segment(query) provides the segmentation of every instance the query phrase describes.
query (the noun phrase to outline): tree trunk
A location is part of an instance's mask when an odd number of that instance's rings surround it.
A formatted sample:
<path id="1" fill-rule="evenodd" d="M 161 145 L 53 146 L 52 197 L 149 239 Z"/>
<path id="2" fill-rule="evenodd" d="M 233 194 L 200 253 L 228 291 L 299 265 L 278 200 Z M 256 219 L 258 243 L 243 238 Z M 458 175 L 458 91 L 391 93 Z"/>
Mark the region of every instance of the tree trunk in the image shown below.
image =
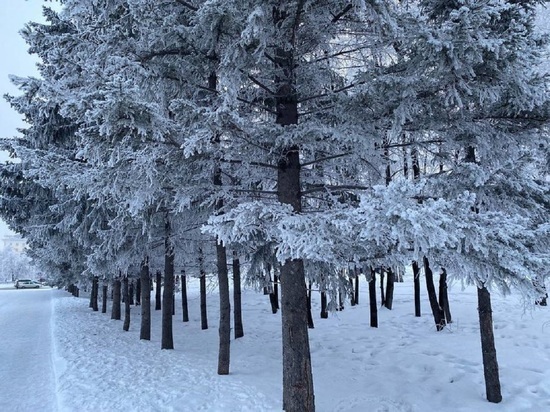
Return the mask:
<path id="1" fill-rule="evenodd" d="M 386 301 L 384 289 L 384 272 L 383 268 L 380 268 L 380 290 L 381 306 L 384 306 Z"/>
<path id="2" fill-rule="evenodd" d="M 95 277 L 92 277 L 92 283 L 90 292 L 89 307 L 89 308 L 93 308 L 94 291 L 95 291 L 94 287 Z"/>
<path id="3" fill-rule="evenodd" d="M 128 297 L 130 305 L 134 305 L 134 284 L 132 280 L 130 283 L 129 281 L 129 292 Z"/>
<path id="4" fill-rule="evenodd" d="M 201 329 L 204 330 L 208 329 L 207 311 L 206 290 L 206 276 L 203 265 L 203 253 L 201 248 L 199 248 L 199 259 L 200 281 L 200 301 L 201 323 Z"/>
<path id="5" fill-rule="evenodd" d="M 447 323 L 452 323 L 452 319 L 450 310 L 450 306 L 448 297 L 447 276 L 445 269 L 443 269 L 440 275 L 439 288 L 439 305 L 443 310 L 445 318 Z"/>
<path id="6" fill-rule="evenodd" d="M 94 276 L 93 278 L 92 289 L 93 298 L 92 305 L 93 311 L 98 311 L 98 305 L 99 285 L 99 280 L 98 276 Z"/>
<path id="7" fill-rule="evenodd" d="M 114 281 L 113 286 L 113 299 L 111 319 L 120 320 L 121 318 L 121 281 L 117 279 L 117 280 Z"/>
<path id="8" fill-rule="evenodd" d="M 151 340 L 151 288 L 151 281 L 149 271 L 148 258 L 145 258 L 141 264 L 140 272 L 141 294 L 141 316 L 140 339 L 145 340 Z"/>
<path id="9" fill-rule="evenodd" d="M 494 403 L 499 403 L 502 399 L 497 358 L 493 330 L 493 326 L 491 300 L 489 291 L 484 286 L 477 289 L 478 295 L 478 307 L 481 339 L 482 353 L 484 372 L 487 400 Z"/>
<path id="10" fill-rule="evenodd" d="M 387 285 L 386 292 L 385 307 L 390 310 L 392 309 L 393 302 L 394 286 L 394 280 L 395 282 L 394 274 L 391 268 L 387 268 Z"/>
<path id="11" fill-rule="evenodd" d="M 108 288 L 107 284 L 103 284 L 102 289 L 102 313 L 106 313 L 107 311 L 107 300 Z"/>
<path id="12" fill-rule="evenodd" d="M 233 283 L 234 287 L 233 291 L 234 307 L 234 329 L 235 339 L 239 338 L 244 336 L 244 331 L 242 317 L 241 289 L 241 281 L 240 266 L 240 262 L 235 252 L 233 252 L 233 260 L 232 264 L 233 276 Z"/>
<path id="13" fill-rule="evenodd" d="M 355 273 L 355 285 L 354 289 L 355 297 L 354 296 L 355 304 L 358 305 L 359 303 L 359 272 L 356 268 Z"/>
<path id="14" fill-rule="evenodd" d="M 414 289 L 415 317 L 421 317 L 421 311 L 420 288 L 420 269 L 417 261 L 413 261 L 412 264 L 413 273 Z"/>
<path id="15" fill-rule="evenodd" d="M 184 270 L 182 270 L 181 280 L 181 284 L 182 316 L 182 321 L 185 322 L 189 322 L 188 306 L 187 295 L 186 275 Z"/>
<path id="16" fill-rule="evenodd" d="M 443 312 L 437 300 L 437 297 L 433 280 L 433 273 L 429 265 L 429 261 L 425 256 L 423 259 L 424 263 L 424 267 L 426 280 L 427 291 L 432 312 L 436 326 L 437 331 L 442 331 L 445 325 L 445 320 Z"/>
<path id="17" fill-rule="evenodd" d="M 376 273 L 374 269 L 371 269 L 371 278 L 369 281 L 369 293 L 370 315 L 370 326 L 377 328 L 378 326 L 377 306 L 376 297 Z"/>
<path id="18" fill-rule="evenodd" d="M 320 316 L 322 319 L 326 319 L 328 318 L 327 303 L 327 297 L 326 292 L 322 291 L 321 294 L 321 309 Z"/>
<path id="19" fill-rule="evenodd" d="M 314 328 L 314 324 L 312 314 L 312 283 L 310 280 L 308 286 L 307 299 L 308 319 L 308 326 L 309 330 Z"/>
<path id="20" fill-rule="evenodd" d="M 350 293 L 350 304 L 351 306 L 355 306 L 355 297 L 354 282 L 352 277 L 349 277 Z"/>
<path id="21" fill-rule="evenodd" d="M 173 334 L 173 327 L 174 285 L 174 247 L 172 241 L 171 225 L 168 216 L 165 217 L 165 250 L 164 261 L 165 265 L 164 270 L 164 281 L 162 309 L 162 328 L 161 349 L 174 349 Z M 157 272 L 157 291 L 160 284 L 158 281 L 160 277 Z"/>
<path id="22" fill-rule="evenodd" d="M 123 329 L 124 331 L 128 331 L 130 326 L 130 305 L 129 288 L 129 284 L 128 277 L 124 275 L 122 282 L 122 289 L 124 298 L 125 310 L 125 314 L 124 318 Z"/>
<path id="23" fill-rule="evenodd" d="M 226 247 L 218 242 L 216 243 L 217 258 L 218 280 L 219 285 L 220 305 L 219 336 L 218 375 L 225 375 L 229 374 L 230 362 L 231 322 L 230 316 L 231 311 L 229 285 L 227 265 Z"/>
<path id="24" fill-rule="evenodd" d="M 272 313 L 275 314 L 277 313 L 279 308 L 278 297 L 278 290 L 277 283 L 278 279 L 276 275 L 274 275 L 274 280 L 275 281 L 271 282 L 271 274 L 270 276 L 270 280 L 271 284 L 269 288 L 267 289 L 271 292 L 269 292 L 270 306 L 271 304 Z"/>
<path id="25" fill-rule="evenodd" d="M 135 294 L 136 292 L 136 298 L 135 305 L 137 306 L 141 304 L 141 280 L 139 277 L 136 281 L 136 289 Z"/>
<path id="26" fill-rule="evenodd" d="M 160 271 L 156 271 L 156 283 L 155 306 L 155 310 L 161 310 L 161 293 L 162 275 Z"/>

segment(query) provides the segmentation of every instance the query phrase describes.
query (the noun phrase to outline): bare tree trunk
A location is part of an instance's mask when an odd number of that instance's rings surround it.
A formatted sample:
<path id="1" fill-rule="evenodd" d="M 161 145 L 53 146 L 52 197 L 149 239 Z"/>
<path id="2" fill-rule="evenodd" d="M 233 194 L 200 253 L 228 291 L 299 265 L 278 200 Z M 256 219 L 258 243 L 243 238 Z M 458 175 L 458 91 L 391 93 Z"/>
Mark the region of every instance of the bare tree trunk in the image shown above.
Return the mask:
<path id="1" fill-rule="evenodd" d="M 447 275 L 446 270 L 442 268 L 442 271 L 440 275 L 439 290 L 439 305 L 443 310 L 445 318 L 447 323 L 452 323 L 452 320 L 448 296 Z"/>
<path id="2" fill-rule="evenodd" d="M 219 339 L 218 374 L 223 375 L 229 374 L 230 364 L 231 321 L 230 317 L 231 311 L 229 285 L 227 263 L 226 248 L 221 244 L 218 241 L 216 245 L 217 255 L 218 279 L 219 286 L 220 302 Z"/>
<path id="3" fill-rule="evenodd" d="M 355 295 L 354 301 L 355 299 L 355 304 L 358 305 L 359 303 L 359 276 L 359 272 L 356 268 L 355 270 L 355 285 L 354 289 Z"/>
<path id="4" fill-rule="evenodd" d="M 182 270 L 181 280 L 181 284 L 182 316 L 182 321 L 185 322 L 189 322 L 188 306 L 187 295 L 187 285 L 185 272 L 186 271 Z"/>
<path id="5" fill-rule="evenodd" d="M 98 311 L 98 305 L 99 285 L 99 280 L 98 276 L 94 276 L 93 278 L 92 289 L 93 298 L 92 305 L 93 311 Z"/>
<path id="6" fill-rule="evenodd" d="M 271 304 L 272 313 L 275 314 L 277 313 L 279 308 L 278 297 L 277 280 L 278 282 L 277 276 L 274 276 L 274 280 L 272 282 L 271 279 L 271 272 L 269 275 L 270 283 L 271 283 L 269 287 L 268 288 L 269 292 L 270 306 Z"/>
<path id="7" fill-rule="evenodd" d="M 150 340 L 151 338 L 151 282 L 149 270 L 148 258 L 146 257 L 141 264 L 140 272 L 141 294 L 141 316 L 140 339 L 145 340 Z"/>
<path id="8" fill-rule="evenodd" d="M 309 330 L 314 328 L 314 323 L 312 315 L 312 305 L 311 301 L 312 297 L 312 283 L 310 279 L 308 286 L 307 302 L 308 316 L 308 326 Z"/>
<path id="9" fill-rule="evenodd" d="M 130 281 L 129 284 L 129 292 L 128 297 L 130 305 L 134 305 L 134 285 L 133 281 Z"/>
<path id="10" fill-rule="evenodd" d="M 125 314 L 124 318 L 123 329 L 124 331 L 128 331 L 130 326 L 130 308 L 129 289 L 129 285 L 128 278 L 126 275 L 123 277 L 122 284 L 123 298 L 125 306 Z"/>
<path id="11" fill-rule="evenodd" d="M 174 283 L 174 246 L 172 240 L 172 235 L 171 224 L 168 215 L 165 218 L 165 239 L 164 270 L 164 281 L 162 309 L 162 318 L 161 349 L 174 349 L 173 334 L 173 329 Z M 159 277 L 157 273 L 157 282 Z"/>
<path id="12" fill-rule="evenodd" d="M 162 279 L 162 275 L 160 271 L 156 271 L 156 284 L 155 305 L 155 310 L 161 310 L 161 297 Z"/>
<path id="13" fill-rule="evenodd" d="M 244 336 L 244 331 L 242 317 L 241 289 L 241 283 L 240 262 L 237 256 L 236 252 L 233 252 L 233 260 L 232 264 L 233 276 L 233 281 L 234 317 L 234 329 L 235 339 L 237 339 Z"/>
<path id="14" fill-rule="evenodd" d="M 385 302 L 384 304 L 387 309 L 391 310 L 392 308 L 393 303 L 394 285 L 395 277 L 394 279 L 394 274 L 391 268 L 387 268 L 387 280 L 386 297 Z"/>
<path id="15" fill-rule="evenodd" d="M 420 288 L 420 269 L 417 261 L 413 261 L 412 264 L 413 273 L 414 289 L 415 314 L 416 317 L 421 317 L 421 311 Z"/>
<path id="16" fill-rule="evenodd" d="M 385 293 L 384 288 L 384 270 L 381 266 L 380 271 L 380 292 L 381 306 L 384 306 L 386 301 Z"/>
<path id="17" fill-rule="evenodd" d="M 113 282 L 113 299 L 111 319 L 118 320 L 122 319 L 121 318 L 121 281 L 118 279 Z"/>
<path id="18" fill-rule="evenodd" d="M 436 326 L 437 331 L 443 330 L 445 326 L 445 320 L 443 312 L 438 303 L 433 280 L 433 273 L 429 265 L 429 260 L 424 256 L 424 266 L 426 281 L 427 290 L 431 308 L 434 319 Z"/>
<path id="19" fill-rule="evenodd" d="M 201 329 L 203 330 L 208 329 L 207 311 L 206 290 L 206 274 L 204 270 L 203 263 L 203 252 L 201 248 L 199 248 L 199 259 L 200 281 L 200 301 L 201 323 Z"/>
<path id="20" fill-rule="evenodd" d="M 369 293 L 370 315 L 370 326 L 377 328 L 378 326 L 377 306 L 376 297 L 376 274 L 375 270 L 371 268 L 371 277 L 369 281 Z"/>
<path id="21" fill-rule="evenodd" d="M 135 305 L 137 306 L 141 304 L 141 280 L 139 277 L 136 281 L 136 298 Z"/>
<path id="22" fill-rule="evenodd" d="M 327 296 L 325 291 L 322 291 L 321 294 L 321 309 L 320 316 L 322 319 L 326 319 L 328 318 L 327 303 Z"/>
<path id="23" fill-rule="evenodd" d="M 106 313 L 107 311 L 107 298 L 108 288 L 107 284 L 104 283 L 102 287 L 102 313 Z"/>
<path id="24" fill-rule="evenodd" d="M 481 339 L 482 353 L 487 400 L 494 403 L 499 403 L 502 399 L 499 375 L 499 371 L 494 338 L 493 329 L 492 310 L 490 292 L 483 286 L 477 290 L 478 294 L 478 307 Z"/>

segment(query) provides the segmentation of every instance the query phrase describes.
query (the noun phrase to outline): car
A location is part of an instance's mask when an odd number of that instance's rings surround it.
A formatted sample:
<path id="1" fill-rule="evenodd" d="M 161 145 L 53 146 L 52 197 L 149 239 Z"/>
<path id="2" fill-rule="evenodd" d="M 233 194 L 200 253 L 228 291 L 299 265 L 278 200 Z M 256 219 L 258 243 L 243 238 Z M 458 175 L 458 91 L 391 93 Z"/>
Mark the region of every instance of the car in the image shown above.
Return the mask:
<path id="1" fill-rule="evenodd" d="M 29 279 L 19 279 L 18 281 L 17 279 L 15 286 L 17 289 L 34 288 L 40 288 L 41 286 L 39 283 Z"/>

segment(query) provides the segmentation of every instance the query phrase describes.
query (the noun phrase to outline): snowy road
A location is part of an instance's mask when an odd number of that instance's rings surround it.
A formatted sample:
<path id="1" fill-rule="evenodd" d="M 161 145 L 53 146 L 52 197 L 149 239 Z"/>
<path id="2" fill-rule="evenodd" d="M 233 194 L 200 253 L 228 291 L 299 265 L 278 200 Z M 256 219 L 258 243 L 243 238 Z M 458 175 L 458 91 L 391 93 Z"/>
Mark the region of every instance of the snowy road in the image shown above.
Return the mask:
<path id="1" fill-rule="evenodd" d="M 1 288 L 0 293 L 0 411 L 15 412 L 44 412 L 57 411 L 55 380 L 51 355 L 52 351 L 52 321 L 52 300 L 57 291 L 52 289 L 22 290 Z"/>

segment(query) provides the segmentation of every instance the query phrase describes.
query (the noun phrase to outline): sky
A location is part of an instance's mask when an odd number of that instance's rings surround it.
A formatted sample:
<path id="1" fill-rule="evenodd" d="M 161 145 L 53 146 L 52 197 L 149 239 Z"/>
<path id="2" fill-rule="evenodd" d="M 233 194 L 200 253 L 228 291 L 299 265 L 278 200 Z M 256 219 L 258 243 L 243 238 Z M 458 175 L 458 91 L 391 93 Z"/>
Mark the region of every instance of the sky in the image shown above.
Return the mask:
<path id="1" fill-rule="evenodd" d="M 36 64 L 37 59 L 27 53 L 28 48 L 24 40 L 20 37 L 19 32 L 28 21 L 44 21 L 42 15 L 42 8 L 44 4 L 52 6 L 52 3 L 41 0 L 1 0 L 0 5 L 0 54 L 2 58 L 0 64 L 0 96 L 7 94 L 18 94 L 18 90 L 9 82 L 9 75 L 30 76 L 37 76 Z M 24 123 L 19 114 L 14 111 L 2 96 L 0 100 L 0 137 L 12 137 L 18 135 L 17 128 L 24 127 Z M 4 222 L 0 220 L 0 238 L 11 233 Z M 8 159 L 6 152 L 0 152 L 0 163 Z"/>

